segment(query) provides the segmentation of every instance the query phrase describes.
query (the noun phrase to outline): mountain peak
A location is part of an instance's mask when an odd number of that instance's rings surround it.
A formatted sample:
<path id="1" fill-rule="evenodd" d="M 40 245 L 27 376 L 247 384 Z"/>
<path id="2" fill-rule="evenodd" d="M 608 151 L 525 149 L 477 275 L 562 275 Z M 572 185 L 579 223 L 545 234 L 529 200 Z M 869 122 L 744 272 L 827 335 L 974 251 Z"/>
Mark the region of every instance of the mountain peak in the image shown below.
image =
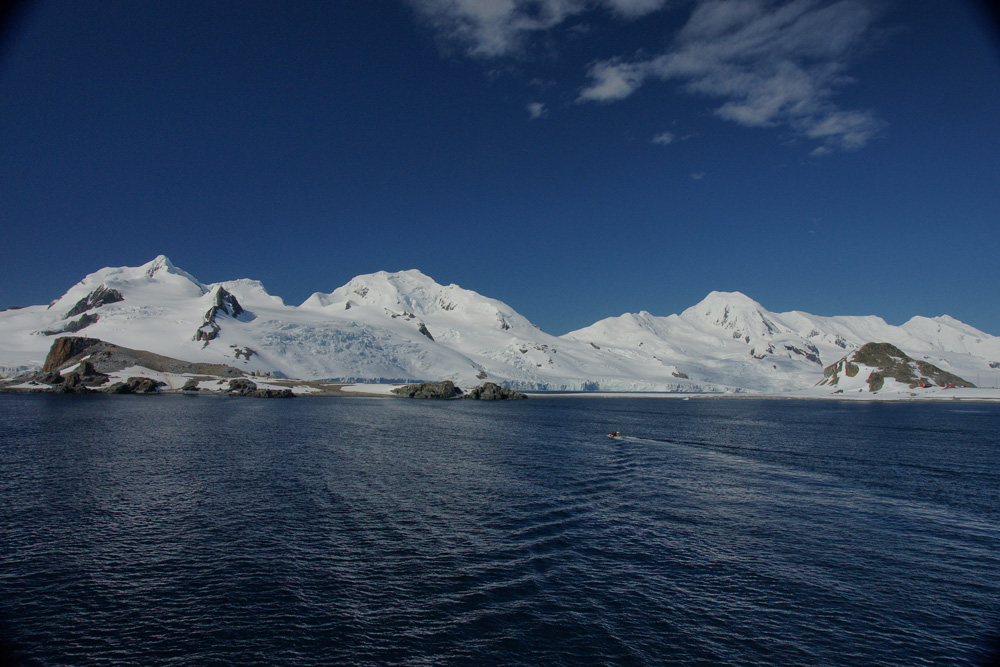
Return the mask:
<path id="1" fill-rule="evenodd" d="M 150 279 L 156 280 L 168 275 L 175 275 L 186 279 L 205 289 L 203 285 L 192 275 L 174 265 L 169 258 L 162 254 L 137 268 L 137 272 Z"/>
<path id="2" fill-rule="evenodd" d="M 162 270 L 169 271 L 173 269 L 176 270 L 175 265 L 163 254 L 159 255 L 151 261 L 141 266 L 141 267 L 149 277 L 153 277 L 158 272 Z"/>
<path id="3" fill-rule="evenodd" d="M 757 338 L 770 337 L 783 331 L 782 327 L 775 322 L 775 317 L 766 310 L 761 304 L 740 292 L 727 292 L 713 291 L 698 304 L 687 309 L 680 315 L 683 319 L 720 328 L 728 331 L 734 339 L 742 339 L 748 343 Z"/>
<path id="4" fill-rule="evenodd" d="M 356 276 L 347 283 L 328 294 L 317 292 L 310 296 L 302 305 L 323 308 L 331 306 L 346 307 L 350 304 L 383 308 L 395 312 L 409 312 L 415 314 L 424 314 L 435 310 L 442 294 L 459 289 L 455 286 L 444 287 L 417 269 L 412 269 L 396 272 L 380 271 L 373 273 Z"/>
<path id="5" fill-rule="evenodd" d="M 731 306 L 753 308 L 764 310 L 762 305 L 753 299 L 741 292 L 737 291 L 730 292 L 722 291 L 712 291 L 700 302 L 691 309 L 700 309 L 703 307 L 715 308 L 727 306 Z"/>
<path id="6" fill-rule="evenodd" d="M 406 271 L 392 272 L 383 271 L 358 276 L 331 294 L 335 301 L 351 299 L 358 304 L 381 307 L 390 310 L 402 310 L 422 314 L 431 309 L 441 291 L 445 288 L 418 270 L 412 269 Z"/>

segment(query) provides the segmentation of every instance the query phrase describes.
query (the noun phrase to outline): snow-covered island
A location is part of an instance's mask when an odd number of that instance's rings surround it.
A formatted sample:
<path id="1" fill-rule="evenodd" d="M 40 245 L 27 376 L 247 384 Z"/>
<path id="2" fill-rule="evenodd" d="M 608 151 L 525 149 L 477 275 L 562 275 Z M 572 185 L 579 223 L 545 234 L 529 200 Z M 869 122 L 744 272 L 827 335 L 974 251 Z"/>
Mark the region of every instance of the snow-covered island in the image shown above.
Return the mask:
<path id="1" fill-rule="evenodd" d="M 1000 339 L 948 317 L 916 317 L 896 327 L 875 316 L 820 317 L 803 312 L 773 313 L 740 292 L 715 292 L 682 313 L 661 317 L 644 312 L 606 319 L 560 337 L 545 333 L 505 303 L 453 285 L 443 286 L 416 270 L 359 276 L 330 293 L 316 292 L 297 307 L 269 294 L 261 283 L 249 278 L 205 285 L 161 256 L 139 267 L 104 268 L 89 275 L 50 304 L 0 311 L 0 378 L 5 389 L 39 389 L 41 372 L 55 340 L 79 336 L 151 356 L 115 371 L 115 382 L 143 376 L 164 383 L 159 388 L 229 391 L 232 379 L 247 378 L 262 392 L 331 393 L 345 390 L 387 393 L 394 385 L 447 380 L 466 390 L 488 383 L 525 392 L 651 393 L 659 395 L 751 395 L 846 398 L 951 398 L 1000 399 L 1000 390 L 972 388 L 980 376 L 993 385 L 1000 376 Z M 910 373 L 899 376 L 850 359 L 870 343 L 888 344 L 909 359 Z M 90 369 L 86 355 L 69 367 L 46 369 L 66 374 Z M 154 357 L 192 366 L 148 367 Z M 872 372 L 880 373 L 881 383 L 868 382 Z"/>

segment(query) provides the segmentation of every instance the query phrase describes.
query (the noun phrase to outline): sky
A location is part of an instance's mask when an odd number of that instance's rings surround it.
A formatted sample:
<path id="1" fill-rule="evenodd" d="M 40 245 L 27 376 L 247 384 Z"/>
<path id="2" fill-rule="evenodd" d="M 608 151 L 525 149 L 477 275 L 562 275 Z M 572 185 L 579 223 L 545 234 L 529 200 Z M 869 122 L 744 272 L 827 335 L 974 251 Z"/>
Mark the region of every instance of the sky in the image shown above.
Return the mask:
<path id="1" fill-rule="evenodd" d="M 252 277 L 293 306 L 368 272 L 419 269 L 442 284 L 453 283 L 507 303 L 547 332 L 558 335 L 625 312 L 680 313 L 714 290 L 743 292 L 774 312 L 801 310 L 820 315 L 878 315 L 895 325 L 917 315 L 951 315 L 990 334 L 1000 335 L 1000 34 L 988 4 L 965 0 L 360 0 L 273 2 L 109 0 L 98 2 L 28 1 L 4 18 L 0 57 L 0 307 L 48 303 L 99 267 L 143 265 L 161 253 L 205 283 Z"/>

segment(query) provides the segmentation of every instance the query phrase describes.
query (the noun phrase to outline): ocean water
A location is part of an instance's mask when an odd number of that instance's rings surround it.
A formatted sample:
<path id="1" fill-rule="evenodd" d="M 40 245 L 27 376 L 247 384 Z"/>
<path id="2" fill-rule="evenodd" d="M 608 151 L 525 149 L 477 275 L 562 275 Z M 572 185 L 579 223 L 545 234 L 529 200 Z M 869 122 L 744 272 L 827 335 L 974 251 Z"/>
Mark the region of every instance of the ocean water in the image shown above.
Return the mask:
<path id="1" fill-rule="evenodd" d="M 979 404 L 893 404 L 790 401 L 539 398 L 517 403 L 439 402 L 349 398 L 273 401 L 219 397 L 0 395 L 0 630 L 6 649 L 28 665 L 104 665 L 964 665 L 986 664 L 1000 623 L 1000 406 Z M 620 429 L 622 441 L 604 437 Z"/>

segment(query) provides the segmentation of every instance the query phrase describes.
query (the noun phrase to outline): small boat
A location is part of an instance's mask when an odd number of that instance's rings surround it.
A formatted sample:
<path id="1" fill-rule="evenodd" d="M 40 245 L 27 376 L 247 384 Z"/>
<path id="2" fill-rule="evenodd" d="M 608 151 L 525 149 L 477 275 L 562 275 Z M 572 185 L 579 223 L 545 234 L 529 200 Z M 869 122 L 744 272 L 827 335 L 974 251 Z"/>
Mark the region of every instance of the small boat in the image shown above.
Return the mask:
<path id="1" fill-rule="evenodd" d="M 612 439 L 620 439 L 621 435 L 619 431 L 618 431 L 607 434 L 609 435 L 607 436 Z"/>

